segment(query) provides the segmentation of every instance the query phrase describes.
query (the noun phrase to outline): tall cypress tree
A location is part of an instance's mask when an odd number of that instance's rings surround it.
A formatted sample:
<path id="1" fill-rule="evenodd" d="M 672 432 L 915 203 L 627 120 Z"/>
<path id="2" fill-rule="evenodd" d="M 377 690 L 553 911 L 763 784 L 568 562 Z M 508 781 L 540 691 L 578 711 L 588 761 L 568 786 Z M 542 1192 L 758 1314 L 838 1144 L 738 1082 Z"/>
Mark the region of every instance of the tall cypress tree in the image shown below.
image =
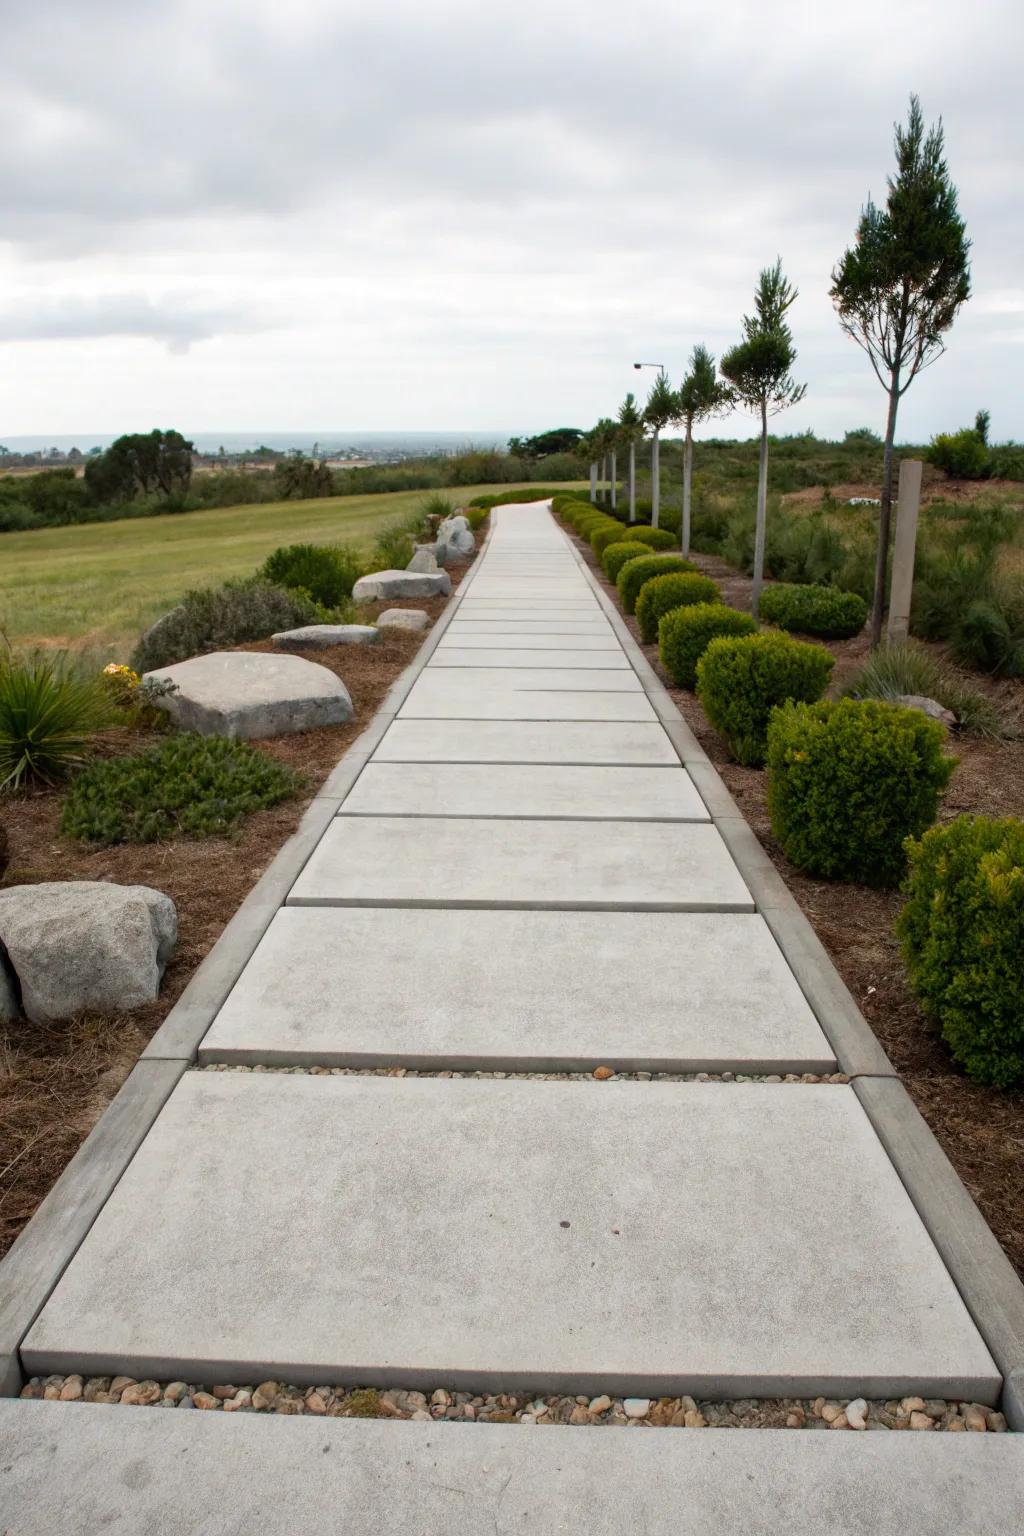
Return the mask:
<path id="1" fill-rule="evenodd" d="M 714 358 L 705 346 L 698 344 L 692 352 L 688 369 L 679 391 L 680 413 L 685 429 L 681 550 L 685 557 L 690 551 L 693 426 L 730 406 L 733 401 L 732 389 L 717 378 Z"/>

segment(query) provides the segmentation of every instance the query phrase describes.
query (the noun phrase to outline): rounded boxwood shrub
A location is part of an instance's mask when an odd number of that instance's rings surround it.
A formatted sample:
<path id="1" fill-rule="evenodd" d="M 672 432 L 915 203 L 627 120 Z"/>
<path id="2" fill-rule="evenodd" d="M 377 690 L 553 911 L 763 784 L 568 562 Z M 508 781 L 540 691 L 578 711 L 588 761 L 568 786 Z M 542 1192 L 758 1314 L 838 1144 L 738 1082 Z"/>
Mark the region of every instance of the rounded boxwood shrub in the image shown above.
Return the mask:
<path id="1" fill-rule="evenodd" d="M 694 691 L 697 681 L 697 664 L 712 640 L 720 636 L 744 636 L 758 633 L 758 625 L 750 614 L 734 609 L 716 601 L 672 609 L 661 618 L 658 626 L 659 660 L 675 684 Z"/>
<path id="2" fill-rule="evenodd" d="M 294 793 L 298 783 L 296 773 L 245 743 L 232 739 L 183 733 L 168 737 L 157 746 L 140 753 L 97 762 L 77 778 L 64 800 L 60 829 L 69 836 L 106 845 L 131 842 L 146 843 L 182 836 L 211 836 L 231 832 L 245 814 L 270 806 Z"/>
<path id="3" fill-rule="evenodd" d="M 994 819 L 963 816 L 908 843 L 910 871 L 904 888 L 908 899 L 895 925 L 914 988 L 926 1011 L 936 1019 L 953 1055 L 971 1076 L 1003 1088 L 1024 1081 L 1024 850 L 1024 823 L 1015 818 Z"/>
<path id="4" fill-rule="evenodd" d="M 364 565 L 356 551 L 342 546 L 295 544 L 277 548 L 266 559 L 258 574 L 263 581 L 291 590 L 303 590 L 316 602 L 325 607 L 334 608 L 350 597 L 355 583 L 363 573 Z"/>
<path id="5" fill-rule="evenodd" d="M 773 830 L 791 863 L 815 875 L 884 887 L 896 885 L 906 869 L 905 840 L 920 835 L 932 823 L 956 760 L 944 754 L 945 729 L 920 711 L 873 700 L 844 699 L 838 702 L 787 704 L 773 713 L 768 728 L 768 804 Z"/>
<path id="6" fill-rule="evenodd" d="M 621 566 L 617 578 L 617 590 L 625 612 L 634 613 L 637 599 L 644 584 L 655 577 L 674 572 L 696 573 L 696 569 L 693 564 L 681 557 L 667 554 L 648 553 L 628 561 Z"/>
<path id="7" fill-rule="evenodd" d="M 742 637 L 724 637 L 711 640 L 697 666 L 697 693 L 712 724 L 723 734 L 734 760 L 748 766 L 761 766 L 766 758 L 768 720 L 774 707 L 792 700 L 811 703 L 819 699 L 827 686 L 835 658 L 820 646 L 794 640 L 776 631 Z"/>
<path id="8" fill-rule="evenodd" d="M 671 532 L 662 527 L 656 528 L 639 525 L 630 529 L 630 536 L 655 551 L 668 551 L 677 547 L 678 541 Z"/>
<path id="9" fill-rule="evenodd" d="M 591 530 L 589 542 L 596 556 L 601 559 L 605 550 L 610 544 L 622 541 L 624 532 L 622 525 L 612 520 L 607 520 Z"/>
<path id="10" fill-rule="evenodd" d="M 711 578 L 699 573 L 677 572 L 654 577 L 643 585 L 636 603 L 636 615 L 644 643 L 653 643 L 658 637 L 659 622 L 666 613 L 683 606 L 714 603 L 720 598 L 720 588 Z"/>
<path id="11" fill-rule="evenodd" d="M 608 581 L 615 582 L 622 567 L 628 560 L 647 555 L 649 551 L 646 546 L 630 538 L 607 546 L 602 557 L 602 564 Z"/>
<path id="12" fill-rule="evenodd" d="M 859 633 L 867 619 L 868 605 L 859 594 L 821 585 L 779 584 L 767 585 L 760 595 L 760 615 L 762 619 L 783 629 L 826 638 L 847 638 Z"/>

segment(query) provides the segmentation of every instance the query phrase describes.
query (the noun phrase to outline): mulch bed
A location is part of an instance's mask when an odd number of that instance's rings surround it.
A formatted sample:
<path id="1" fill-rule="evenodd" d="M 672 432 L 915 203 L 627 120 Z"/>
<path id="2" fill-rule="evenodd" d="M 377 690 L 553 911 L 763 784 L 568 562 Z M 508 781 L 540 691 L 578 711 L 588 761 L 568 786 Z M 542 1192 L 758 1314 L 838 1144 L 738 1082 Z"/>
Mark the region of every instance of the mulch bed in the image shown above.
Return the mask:
<path id="1" fill-rule="evenodd" d="M 1022 1278 L 1024 1274 L 1024 1089 L 1000 1090 L 969 1081 L 954 1063 L 912 994 L 892 925 L 903 901 L 899 893 L 813 879 L 792 868 L 772 835 L 766 801 L 767 773 L 734 764 L 694 695 L 673 685 L 659 664 L 656 645 L 643 645 L 635 619 L 623 617 L 807 916 L 915 1102 Z M 1024 816 L 1024 741 L 996 741 L 957 733 L 950 742 L 959 762 L 939 813 L 941 822 L 965 813 Z M 717 558 L 693 554 L 693 562 L 719 583 L 725 603 L 749 611 L 751 581 Z M 836 661 L 832 687 L 840 685 L 867 657 L 870 645 L 864 633 L 850 640 L 825 642 Z M 995 684 L 973 673 L 970 679 L 1018 708 L 1024 701 L 1024 687 L 1018 682 Z M 609 595 L 616 595 L 588 546 L 577 539 L 578 546 Z"/>
<path id="2" fill-rule="evenodd" d="M 156 1002 L 129 1015 L 103 1019 L 88 1017 L 45 1029 L 24 1020 L 0 1033 L 0 1255 L 9 1247 L 129 1074 L 139 1055 L 262 872 L 299 823 L 303 811 L 346 748 L 364 730 L 392 683 L 416 655 L 425 634 L 385 629 L 376 644 L 301 653 L 343 678 L 356 708 L 352 722 L 251 744 L 301 773 L 305 782 L 300 796 L 247 817 L 237 836 L 96 848 L 59 834 L 60 795 L 49 791 L 28 792 L 5 800 L 1 811 L 11 850 L 4 885 L 61 880 L 96 880 L 151 885 L 173 898 L 179 916 L 179 941 Z M 107 732 L 98 749 L 109 756 L 153 744 L 154 734 L 124 730 Z M 364 606 L 370 623 L 387 607 L 425 609 L 432 622 L 445 610 L 447 598 L 389 600 Z M 447 567 L 456 589 L 470 561 Z M 270 641 L 237 647 L 247 651 L 273 651 Z"/>

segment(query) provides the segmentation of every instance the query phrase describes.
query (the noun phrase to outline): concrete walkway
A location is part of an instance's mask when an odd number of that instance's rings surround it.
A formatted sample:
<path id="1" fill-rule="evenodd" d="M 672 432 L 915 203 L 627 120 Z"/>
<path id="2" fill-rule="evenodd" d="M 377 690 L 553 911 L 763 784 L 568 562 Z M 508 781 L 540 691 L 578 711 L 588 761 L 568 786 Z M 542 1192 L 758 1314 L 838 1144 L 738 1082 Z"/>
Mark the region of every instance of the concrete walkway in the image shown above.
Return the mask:
<path id="1" fill-rule="evenodd" d="M 543 505 L 496 509 L 492 538 L 433 654 L 311 855 L 201 1045 L 199 1062 L 228 1070 L 185 1073 L 23 1343 L 24 1369 L 232 1383 L 263 1380 L 632 1395 L 944 1397 L 996 1404 L 1003 1378 L 850 1083 L 783 1083 L 785 1073 L 835 1074 L 837 1055 L 708 808 L 711 778 L 696 784 L 568 542 Z M 351 1529 L 441 1530 L 674 1529 L 684 1508 L 695 1531 L 882 1529 L 967 1532 L 1023 1516 L 1021 1440 L 1005 1435 L 982 1453 L 963 1436 L 823 1436 L 797 1432 L 563 1432 L 536 1461 L 523 1428 L 404 1425 L 247 1420 L 210 1427 L 191 1416 L 14 1403 L 0 1406 L 23 1482 L 42 1469 L 61 1413 L 58 1478 L 86 1489 L 97 1515 L 115 1508 L 99 1467 L 144 1465 L 146 1488 L 170 1486 L 186 1454 L 211 1507 L 238 1478 L 277 1531 L 328 1508 Z M 400 1067 L 422 1075 L 395 1077 L 233 1071 L 250 1067 Z M 111 1529 L 134 1531 L 159 1495 L 123 1492 Z M 647 1073 L 760 1076 L 745 1082 L 646 1081 Z M 536 1073 L 591 1073 L 601 1065 L 643 1078 L 540 1080 Z M 421 1524 L 406 1504 L 424 1477 L 435 1490 Z M 22 1498 L 18 1533 L 53 1528 Z M 251 1529 L 215 1521 L 166 1529 Z M 504 1076 L 440 1078 L 451 1069 Z"/>

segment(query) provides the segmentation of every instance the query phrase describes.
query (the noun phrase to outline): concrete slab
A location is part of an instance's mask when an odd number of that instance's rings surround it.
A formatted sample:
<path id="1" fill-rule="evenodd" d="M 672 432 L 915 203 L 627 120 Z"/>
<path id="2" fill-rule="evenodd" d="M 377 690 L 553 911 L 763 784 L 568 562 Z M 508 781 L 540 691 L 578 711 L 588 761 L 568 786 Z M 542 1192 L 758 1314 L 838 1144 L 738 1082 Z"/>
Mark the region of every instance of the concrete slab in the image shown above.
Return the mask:
<path id="1" fill-rule="evenodd" d="M 548 674 L 548 687 L 516 688 L 516 675 L 513 671 L 441 669 L 427 669 L 420 675 L 399 712 L 404 718 L 503 720 L 582 720 L 649 721 L 657 717 L 641 688 L 629 685 L 629 674 L 604 670 L 578 671 L 572 681 L 581 685 L 568 690 L 557 686 L 567 680 L 556 673 Z M 611 679 L 613 686 L 602 686 Z"/>
<path id="2" fill-rule="evenodd" d="M 270 1536 L 321 1529 L 328 1509 L 331 1529 L 356 1533 L 387 1530 L 391 1536 L 464 1535 L 588 1531 L 598 1536 L 678 1536 L 681 1510 L 691 1536 L 848 1536 L 854 1531 L 933 1536 L 947 1530 L 970 1536 L 1012 1531 L 1024 1524 L 1024 1440 L 1014 1436 L 964 1435 L 951 1447 L 941 1435 L 794 1434 L 783 1430 L 639 1434 L 622 1428 L 532 1434 L 515 1425 L 463 1426 L 196 1413 L 160 1413 L 30 1402 L 0 1405 L 0 1437 L 5 1445 L 5 1522 L 17 1536 L 133 1535 L 156 1530 L 168 1536 L 233 1536 L 258 1530 Z"/>
<path id="3" fill-rule="evenodd" d="M 517 613 L 478 619 L 469 615 L 455 619 L 449 628 L 456 633 L 473 632 L 483 634 L 506 630 L 519 634 L 541 633 L 580 634 L 597 633 L 605 637 L 614 636 L 612 628 L 602 616 L 553 618 L 529 616 Z"/>
<path id="4" fill-rule="evenodd" d="M 455 818 L 339 817 L 328 829 L 292 889 L 288 904 L 322 905 L 468 907 L 523 907 L 609 910 L 753 910 L 753 902 L 717 831 L 710 824 L 462 819 Z"/>
<path id="5" fill-rule="evenodd" d="M 531 651 L 527 656 L 519 649 L 492 648 L 485 650 L 474 648 L 461 649 L 456 642 L 446 648 L 439 647 L 430 664 L 434 667 L 453 668 L 480 668 L 521 669 L 526 665 L 533 669 L 601 669 L 619 671 L 632 670 L 622 650 L 607 649 L 599 652 L 566 654 L 552 637 L 554 648 Z"/>
<path id="6" fill-rule="evenodd" d="M 835 1071 L 835 1058 L 761 917 L 755 915 L 480 911 L 469 922 L 437 910 L 297 908 L 281 910 L 201 1045 L 201 1061 L 526 1071 L 591 1071 L 600 1064 L 636 1071 Z"/>
<path id="7" fill-rule="evenodd" d="M 520 692 L 575 692 L 586 691 L 643 693 L 641 683 L 631 667 L 618 665 L 595 667 L 585 662 L 581 665 L 572 660 L 553 666 L 534 663 L 531 657 L 516 656 L 509 665 L 498 667 L 473 667 L 471 676 L 438 678 L 433 659 L 420 680 L 458 688 L 468 692 L 490 694 L 497 690 Z"/>
<path id="8" fill-rule="evenodd" d="M 453 650 L 478 652 L 496 649 L 503 651 L 549 651 L 554 647 L 560 652 L 602 652 L 608 656 L 623 656 L 622 651 L 612 634 L 588 633 L 520 633 L 510 629 L 498 629 L 492 632 L 483 631 L 477 626 L 460 625 L 449 627 L 435 654 L 439 657 Z M 577 664 L 574 654 L 572 665 Z"/>
<path id="9" fill-rule="evenodd" d="M 22 1347 L 30 1374 L 67 1370 L 211 1382 L 279 1379 L 467 1387 L 660 1394 L 943 1396 L 995 1402 L 1000 1375 L 853 1092 L 848 1087 L 513 1081 L 186 1073 L 108 1201 Z"/>
<path id="10" fill-rule="evenodd" d="M 579 820 L 710 821 L 709 813 L 684 768 L 465 764 L 454 778 L 448 764 L 370 762 L 339 809 L 343 815 L 416 817 L 453 816 Z"/>
<path id="11" fill-rule="evenodd" d="M 676 765 L 679 760 L 662 726 L 656 722 L 452 720 L 404 719 L 393 721 L 374 755 L 375 761 L 471 763 L 550 763 Z"/>

